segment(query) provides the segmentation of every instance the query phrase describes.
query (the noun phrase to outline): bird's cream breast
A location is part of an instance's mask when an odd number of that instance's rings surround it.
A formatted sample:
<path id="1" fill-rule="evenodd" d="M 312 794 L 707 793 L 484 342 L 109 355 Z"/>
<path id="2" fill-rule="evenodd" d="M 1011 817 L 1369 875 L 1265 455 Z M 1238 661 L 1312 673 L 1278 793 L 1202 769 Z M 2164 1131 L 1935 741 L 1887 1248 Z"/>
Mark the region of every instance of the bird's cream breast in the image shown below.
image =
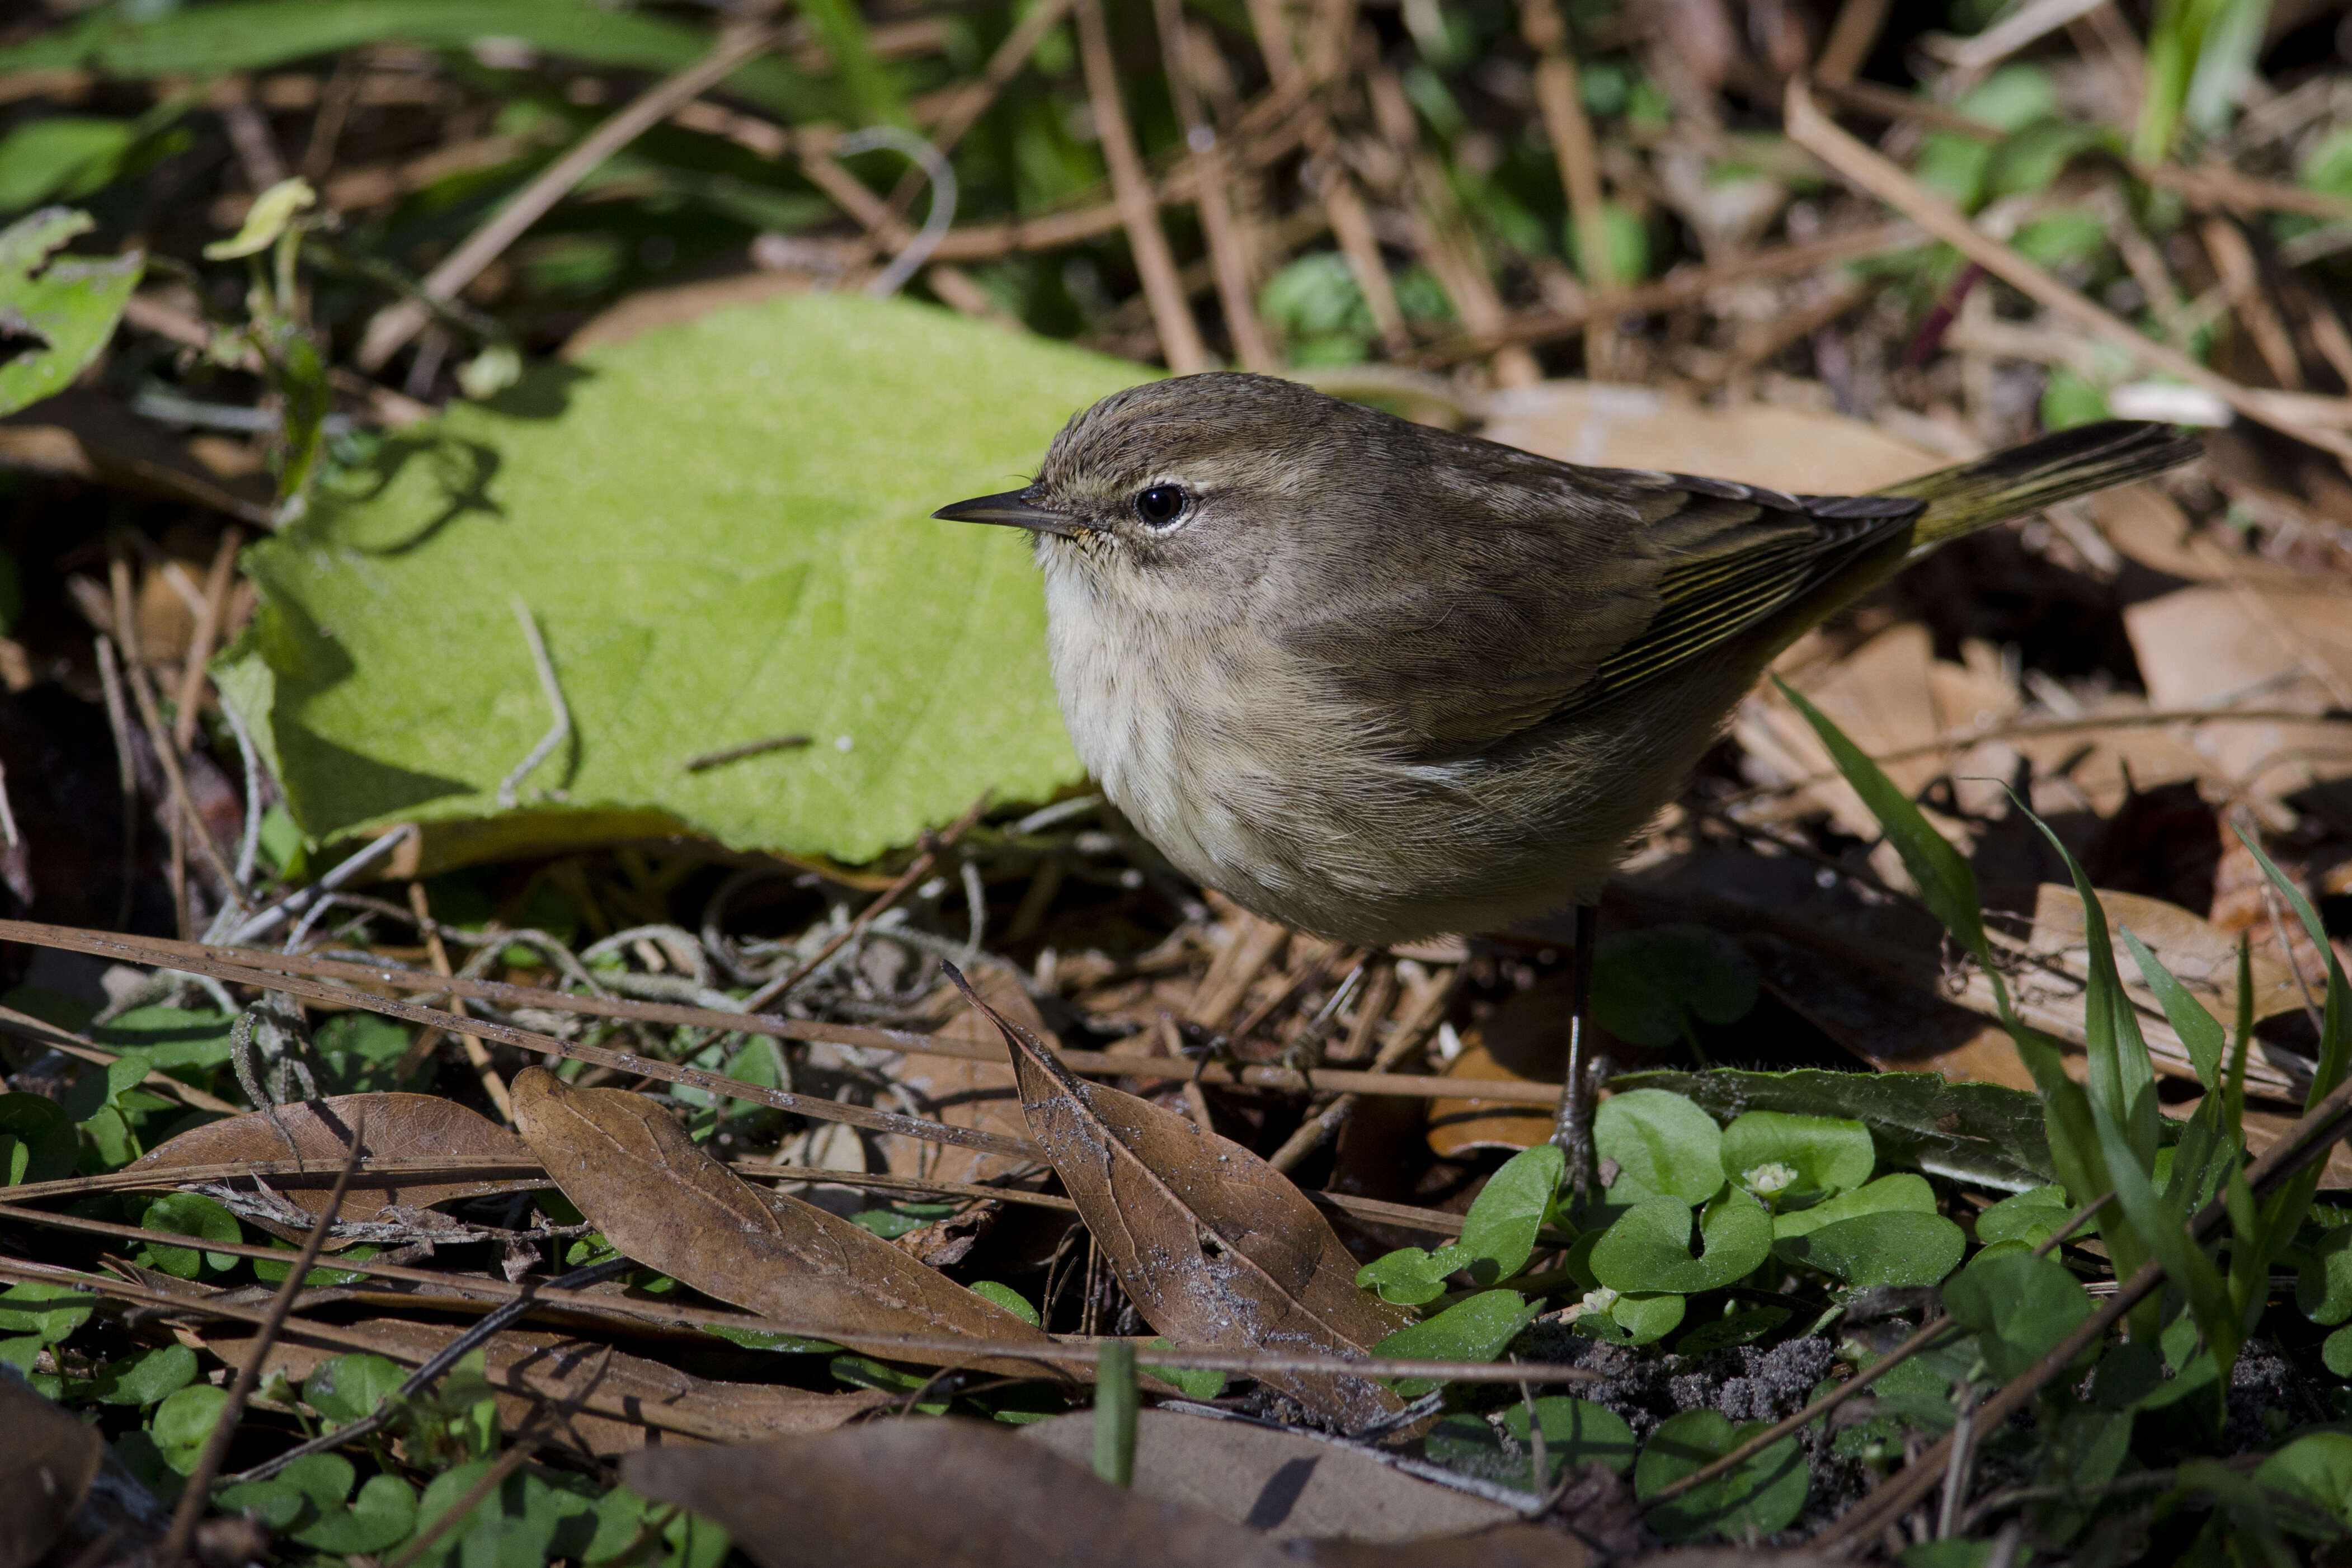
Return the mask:
<path id="1" fill-rule="evenodd" d="M 1299 801 L 1255 800 L 1282 777 L 1257 754 L 1273 716 L 1264 711 L 1269 693 L 1204 638 L 1174 633 L 1148 603 L 1106 603 L 1102 589 L 1074 567 L 1049 564 L 1045 572 L 1051 664 L 1065 720 L 1081 759 L 1120 810 L 1179 867 L 1209 884 L 1230 888 L 1237 875 L 1255 880 L 1287 858 L 1264 831 L 1295 819 Z"/>

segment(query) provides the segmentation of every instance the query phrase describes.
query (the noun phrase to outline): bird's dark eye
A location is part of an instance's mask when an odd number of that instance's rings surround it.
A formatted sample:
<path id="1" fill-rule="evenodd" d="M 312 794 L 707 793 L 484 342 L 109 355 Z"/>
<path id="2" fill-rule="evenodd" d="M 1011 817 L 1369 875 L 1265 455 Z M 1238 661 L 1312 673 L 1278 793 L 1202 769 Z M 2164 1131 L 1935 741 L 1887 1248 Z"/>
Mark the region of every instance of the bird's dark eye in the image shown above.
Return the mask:
<path id="1" fill-rule="evenodd" d="M 1139 493 L 1135 500 L 1135 508 L 1139 518 L 1149 526 L 1160 528 L 1173 523 L 1184 511 L 1187 502 L 1186 492 L 1178 486 L 1163 484 L 1150 486 Z"/>

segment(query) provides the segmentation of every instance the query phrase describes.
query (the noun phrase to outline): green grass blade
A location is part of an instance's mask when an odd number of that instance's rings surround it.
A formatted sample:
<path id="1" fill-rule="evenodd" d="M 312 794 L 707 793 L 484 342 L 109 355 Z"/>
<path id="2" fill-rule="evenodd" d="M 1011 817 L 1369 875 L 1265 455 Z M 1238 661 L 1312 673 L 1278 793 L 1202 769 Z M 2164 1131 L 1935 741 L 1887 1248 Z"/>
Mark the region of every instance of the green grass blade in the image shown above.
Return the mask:
<path id="1" fill-rule="evenodd" d="M 2235 830 L 2271 883 L 2289 903 L 2326 966 L 2326 992 L 2320 1031 L 2319 1054 L 2315 1078 L 2306 1098 L 2306 1110 L 2315 1105 L 2343 1082 L 2347 1066 L 2352 1064 L 2352 1019 L 2347 1019 L 2346 995 L 2347 988 L 2345 973 L 2314 906 L 2242 827 Z M 2241 997 L 2251 994 L 2242 981 Z"/>
<path id="2" fill-rule="evenodd" d="M 2238 948 L 2237 1004 L 2231 1058 L 2223 1092 L 2228 1130 L 2234 1149 L 2243 1150 L 2242 1119 L 2245 1073 L 2253 1024 L 2252 981 L 2250 938 L 2242 930 Z"/>
<path id="3" fill-rule="evenodd" d="M 1978 959 L 1992 980 L 2005 1016 L 2009 1008 L 2004 987 L 1991 965 L 1975 878 L 1966 858 L 1929 825 L 1916 805 L 1823 713 L 1775 675 L 1773 684 L 1819 735 L 1844 779 L 1857 791 L 1899 854 L 1930 909 Z"/>
<path id="4" fill-rule="evenodd" d="M 2243 1340 L 2242 1320 L 2237 1304 L 2219 1269 L 2187 1232 L 2185 1210 L 2158 1195 L 2130 1147 L 2126 1131 L 2104 1108 L 2094 1105 L 2097 1133 L 2119 1205 L 2137 1240 L 2161 1261 L 2166 1274 L 2183 1290 L 2201 1333 L 2226 1377 Z M 2121 1238 L 2103 1226 L 2121 1278 L 2124 1265 L 2116 1243 Z"/>
<path id="5" fill-rule="evenodd" d="M 2186 1046 L 2198 1078 L 2210 1095 L 2218 1091 L 2226 1040 L 2221 1025 L 2187 989 L 2137 936 L 2126 928 L 2120 935 L 2151 991 L 2156 995 L 2167 1018 Z"/>
<path id="6" fill-rule="evenodd" d="M 2159 1137 L 2153 1067 L 2132 1006 L 2122 987 L 2104 909 L 2086 875 L 2055 833 L 2011 791 L 2017 808 L 2040 830 L 2064 863 L 2083 907 L 2088 958 L 2088 982 L 2085 996 L 2085 1036 L 2091 1094 L 2095 1106 L 2117 1122 L 2142 1173 L 2151 1171 Z"/>

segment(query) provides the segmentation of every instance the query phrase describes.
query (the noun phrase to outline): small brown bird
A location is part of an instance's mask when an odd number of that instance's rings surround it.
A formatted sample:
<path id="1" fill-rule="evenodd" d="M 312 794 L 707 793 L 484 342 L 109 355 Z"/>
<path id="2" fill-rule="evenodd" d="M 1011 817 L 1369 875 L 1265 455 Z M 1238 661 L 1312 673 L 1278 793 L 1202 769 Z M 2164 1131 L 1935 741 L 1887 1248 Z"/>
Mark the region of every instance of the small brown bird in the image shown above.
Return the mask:
<path id="1" fill-rule="evenodd" d="M 2153 423 L 2107 423 L 2074 429 L 1861 497 L 1796 497 L 1757 486 L 1649 471 L 1581 467 L 1406 421 L 1272 377 L 1216 372 L 1160 381 L 1112 394 L 1070 420 L 1026 488 L 943 507 L 936 517 L 1028 528 L 1045 580 L 1052 669 L 1073 743 L 1110 799 L 1175 865 L 1261 915 L 1327 936 L 1377 946 L 1443 932 L 1491 932 L 1522 917 L 1591 904 L 1625 845 L 1665 804 L 1769 660 L 1802 632 L 1938 543 L 2069 497 L 2154 474 L 2198 455 L 2197 444 Z"/>

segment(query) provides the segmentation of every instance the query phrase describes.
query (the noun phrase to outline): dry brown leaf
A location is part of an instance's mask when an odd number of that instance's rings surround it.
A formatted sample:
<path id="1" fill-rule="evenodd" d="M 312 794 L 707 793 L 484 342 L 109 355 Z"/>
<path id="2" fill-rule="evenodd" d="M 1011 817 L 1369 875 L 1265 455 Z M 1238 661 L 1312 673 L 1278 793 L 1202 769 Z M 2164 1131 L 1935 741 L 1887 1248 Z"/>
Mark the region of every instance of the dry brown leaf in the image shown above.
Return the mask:
<path id="1" fill-rule="evenodd" d="M 2158 899 L 2103 890 L 2098 894 L 2107 916 L 2117 969 L 2136 1007 L 2138 1025 L 2158 1071 L 2185 1078 L 2195 1075 L 2186 1048 L 2141 980 L 2137 966 L 2120 939 L 2126 927 L 2139 936 L 2189 990 L 2227 1026 L 2236 1010 L 2236 939 L 2189 912 Z M 2021 967 L 2007 977 L 2012 1003 L 2026 1023 L 2077 1045 L 2084 1043 L 2087 963 L 2083 905 L 2072 887 L 2045 883 L 2038 887 L 2029 951 L 2050 963 Z M 2249 1054 L 2246 1082 L 2258 1092 L 2291 1093 L 2308 1080 L 2310 1062 L 2258 1041 Z M 2263 1018 L 2300 1006 L 2299 992 L 2282 965 L 2258 957 L 2254 967 L 2254 1016 Z M 1990 988 L 1981 972 L 1971 972 L 1966 995 L 1970 1004 L 1989 1011 L 1993 1007 Z"/>
<path id="2" fill-rule="evenodd" d="M 1263 1350 L 1340 1355 L 1365 1352 L 1403 1322 L 1354 1285 L 1357 1263 L 1323 1217 L 1290 1181 L 1252 1152 L 1134 1095 L 1076 1079 L 1032 1035 L 989 1011 L 1013 1053 L 1031 1134 L 1045 1150 L 1104 1256 L 1147 1322 L 1181 1349 Z M 1368 1378 L 1326 1374 L 1267 1374 L 1265 1379 L 1342 1429 L 1359 1428 L 1402 1407 L 1394 1393 Z"/>
<path id="3" fill-rule="evenodd" d="M 1946 466 L 1950 461 L 1858 420 L 1764 403 L 1712 408 L 1651 388 L 1562 381 L 1494 394 L 1483 436 L 1559 460 L 1585 465 L 1658 469 L 1735 479 L 1803 493 L 1864 493 Z"/>
<path id="4" fill-rule="evenodd" d="M 276 1125 L 265 1113 L 254 1112 L 195 1128 L 155 1148 L 127 1169 L 139 1174 L 163 1174 L 175 1168 L 296 1159 L 318 1162 L 320 1180 L 316 1186 L 298 1186 L 283 1176 L 272 1181 L 294 1205 L 314 1214 L 324 1212 L 331 1186 L 350 1148 L 350 1130 L 364 1119 L 363 1155 L 373 1158 L 426 1157 L 525 1161 L 532 1156 L 521 1140 L 465 1106 L 431 1095 L 390 1092 L 331 1097 L 278 1106 Z M 354 1182 L 341 1208 L 341 1218 L 357 1221 L 373 1220 L 387 1207 L 420 1208 L 468 1197 L 538 1188 L 536 1177 L 468 1179 L 442 1175 L 404 1184 L 372 1176 Z"/>
<path id="5" fill-rule="evenodd" d="M 2164 710 L 2238 705 L 2273 710 L 2323 712 L 2352 706 L 2352 598 L 2340 591 L 2213 584 L 2188 588 L 2126 609 L 2124 621 L 2151 704 Z M 2319 783 L 2352 776 L 2352 729 L 2341 724 L 2275 721 L 2205 724 L 2193 729 L 2190 741 L 2219 780 L 2262 801 L 2275 801 Z"/>
<path id="6" fill-rule="evenodd" d="M 2006 1030 L 1919 987 L 1891 984 L 1885 976 L 1850 963 L 1824 948 L 1804 948 L 1769 934 L 1750 933 L 1741 944 L 1757 965 L 1759 981 L 1766 990 L 1853 1054 L 1882 1071 L 1939 1072 L 1948 1082 L 1980 1082 L 2031 1092 L 2036 1087 Z"/>
<path id="7" fill-rule="evenodd" d="M 1359 1448 L 1331 1442 L 1306 1433 L 1152 1408 L 1139 1414 L 1133 1483 L 1137 1492 L 1247 1525 L 1280 1540 L 1332 1538 L 1370 1542 L 1396 1542 L 1458 1533 L 1511 1521 L 1515 1511 L 1490 1498 L 1405 1473 Z M 1077 1464 L 1091 1464 L 1094 1413 L 1079 1411 L 1019 1428 L 1019 1435 Z"/>
<path id="8" fill-rule="evenodd" d="M 915 1095 L 921 1113 L 947 1123 L 1026 1140 L 1028 1128 L 1020 1110 L 1018 1085 L 1009 1063 L 909 1052 L 883 1068 L 889 1077 Z M 980 1150 L 901 1138 L 886 1140 L 890 1172 L 899 1176 L 960 1182 L 983 1182 L 1013 1169 L 1018 1162 Z M 992 965 L 980 974 L 974 984 L 990 1004 L 1045 1038 L 1048 1034 L 1037 1009 L 1013 973 Z M 974 1045 L 995 1044 L 986 1021 L 964 1008 L 950 988 L 942 987 L 939 1002 L 953 1001 L 952 1011 L 932 1038 Z"/>
<path id="9" fill-rule="evenodd" d="M 717 1521 L 761 1568 L 1034 1568 L 1043 1563 L 1121 1568 L 1147 1563 L 1171 1568 L 1296 1568 L 1297 1560 L 1270 1540 L 1239 1525 L 1104 1481 L 1041 1446 L 982 1423 L 945 1417 L 877 1422 L 816 1437 L 719 1448 L 651 1448 L 623 1463 L 623 1483 L 645 1497 L 679 1505 Z"/>
<path id="10" fill-rule="evenodd" d="M 558 1430 L 558 1439 L 600 1458 L 646 1448 L 651 1433 L 667 1433 L 716 1442 L 737 1442 L 830 1430 L 892 1399 L 877 1391 L 829 1395 L 788 1386 L 709 1381 L 641 1357 L 614 1354 L 583 1391 L 604 1354 L 603 1342 L 542 1332 L 508 1330 L 483 1344 L 484 1375 L 495 1388 L 502 1421 L 510 1432 L 541 1403 L 561 1404 L 580 1394 L 578 1407 Z M 370 1317 L 346 1330 L 380 1343 L 382 1354 L 415 1365 L 442 1350 L 463 1331 L 450 1326 Z M 233 1367 L 242 1369 L 256 1340 L 252 1326 L 218 1321 L 177 1330 L 184 1343 L 208 1350 Z M 271 1345 L 265 1366 L 299 1383 L 321 1363 L 347 1352 L 279 1339 Z"/>
<path id="11" fill-rule="evenodd" d="M 1537 1527 L 1507 1524 L 1472 1533 L 1391 1545 L 1334 1540 L 1286 1542 L 1154 1493 L 1139 1455 L 1135 1488 L 1113 1486 L 1040 1444 L 982 1423 L 949 1417 L 876 1422 L 823 1436 L 729 1448 L 659 1448 L 624 1459 L 623 1483 L 644 1496 L 686 1508 L 719 1522 L 761 1568 L 1034 1568 L 1042 1563 L 1077 1568 L 1298 1568 L 1301 1563 L 1355 1568 L 1582 1568 L 1591 1556 L 1574 1537 Z M 1701 1553 L 1690 1568 L 1730 1568 L 1730 1558 Z"/>
<path id="12" fill-rule="evenodd" d="M 1791 683 L 1832 718 L 1866 755 L 1887 758 L 1883 768 L 1906 794 L 1916 794 L 1945 769 L 1948 758 L 1939 751 L 1894 758 L 1891 754 L 1933 746 L 1957 731 L 1990 728 L 2015 712 L 2019 695 L 2000 674 L 1998 657 L 1989 651 L 1964 665 L 1934 659 L 1931 636 L 1924 626 L 1906 622 L 1880 633 L 1832 665 L 1790 676 Z M 1733 735 L 1768 775 L 1781 781 L 1819 780 L 1788 797 L 1787 810 L 1826 810 L 1844 832 L 1868 841 L 1881 837 L 1877 822 L 1852 789 L 1840 778 L 1817 734 L 1776 691 L 1761 686 L 1742 702 L 1734 720 Z"/>
<path id="13" fill-rule="evenodd" d="M 98 1472 L 107 1449 L 100 1433 L 32 1389 L 11 1372 L 0 1372 L 0 1427 L 8 1436 L 0 1445 L 0 1566 L 26 1568 L 41 1561 L 64 1532 Z"/>
<path id="14" fill-rule="evenodd" d="M 887 1335 L 956 1335 L 1010 1347 L 1051 1343 L 1037 1328 L 919 1263 L 870 1231 L 795 1198 L 747 1183 L 695 1145 L 674 1117 L 642 1097 L 613 1089 L 572 1089 L 541 1068 L 529 1068 L 512 1083 L 518 1126 L 550 1176 L 621 1253 L 713 1297 L 880 1354 L 933 1364 L 972 1365 L 1014 1376 L 1044 1375 L 1042 1364 L 974 1357 L 969 1360 L 898 1347 Z"/>

